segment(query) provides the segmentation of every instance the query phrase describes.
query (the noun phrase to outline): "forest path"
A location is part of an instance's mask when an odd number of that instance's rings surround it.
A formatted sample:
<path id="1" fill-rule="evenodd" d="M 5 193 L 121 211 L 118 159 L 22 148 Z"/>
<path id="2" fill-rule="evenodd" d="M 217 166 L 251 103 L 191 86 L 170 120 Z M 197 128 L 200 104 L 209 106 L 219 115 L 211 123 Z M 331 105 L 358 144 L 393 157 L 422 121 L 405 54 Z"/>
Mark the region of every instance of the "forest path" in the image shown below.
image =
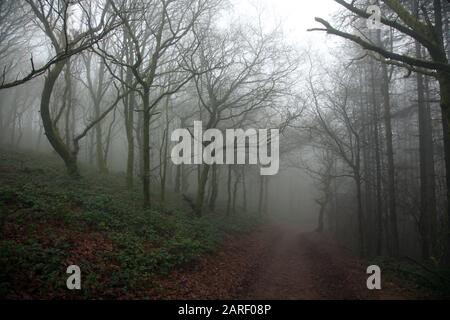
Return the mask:
<path id="1" fill-rule="evenodd" d="M 242 293 L 245 299 L 362 299 L 379 298 L 376 293 L 367 289 L 366 284 L 367 276 L 365 272 L 367 267 L 351 256 L 349 252 L 340 247 L 322 235 L 315 233 L 302 233 L 293 228 L 279 226 L 271 232 L 276 232 L 280 235 L 269 243 L 266 251 L 258 262 L 259 265 L 255 273 L 250 274 L 246 280 L 248 284 L 246 289 Z"/>
<path id="2" fill-rule="evenodd" d="M 293 226 L 277 225 L 267 227 L 236 239 L 230 238 L 222 248 L 215 253 L 205 257 L 193 268 L 175 272 L 159 282 L 160 293 L 154 298 L 175 299 L 238 299 L 261 300 L 340 299 L 403 299 L 409 296 L 404 290 L 391 283 L 382 280 L 382 290 L 368 290 L 366 286 L 367 276 L 366 271 L 368 266 L 334 241 L 326 236 L 318 233 L 306 233 Z"/>

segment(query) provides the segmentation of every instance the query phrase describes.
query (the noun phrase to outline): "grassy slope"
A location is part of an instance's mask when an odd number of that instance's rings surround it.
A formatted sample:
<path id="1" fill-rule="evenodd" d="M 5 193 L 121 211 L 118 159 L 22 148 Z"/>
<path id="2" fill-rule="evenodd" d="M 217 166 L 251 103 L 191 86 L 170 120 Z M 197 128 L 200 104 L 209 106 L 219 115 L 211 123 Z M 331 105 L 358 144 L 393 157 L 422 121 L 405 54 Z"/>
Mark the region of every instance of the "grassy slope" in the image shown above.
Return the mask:
<path id="1" fill-rule="evenodd" d="M 192 217 L 181 209 L 165 209 L 157 205 L 151 210 L 142 210 L 139 190 L 132 192 L 126 190 L 123 175 L 113 175 L 101 176 L 91 169 L 82 167 L 83 178 L 75 182 L 68 178 L 60 161 L 55 157 L 0 149 L 0 297 L 15 298 L 147 298 L 147 288 L 157 286 L 155 280 L 160 275 L 195 262 L 200 255 L 213 251 L 227 234 L 247 230 L 255 224 L 256 219 L 252 216 L 226 219 L 221 215 L 209 215 L 200 219 Z M 82 291 L 70 291 L 66 289 L 66 267 L 72 264 L 80 265 L 82 273 Z"/>

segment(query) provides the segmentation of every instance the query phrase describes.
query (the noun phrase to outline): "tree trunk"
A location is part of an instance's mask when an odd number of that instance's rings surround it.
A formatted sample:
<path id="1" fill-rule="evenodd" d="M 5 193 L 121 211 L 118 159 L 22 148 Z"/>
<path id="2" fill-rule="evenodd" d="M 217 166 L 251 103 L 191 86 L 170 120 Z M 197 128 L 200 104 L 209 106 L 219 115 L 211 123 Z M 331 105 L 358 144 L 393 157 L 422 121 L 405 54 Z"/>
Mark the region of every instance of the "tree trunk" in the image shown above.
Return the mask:
<path id="1" fill-rule="evenodd" d="M 376 238 L 375 251 L 377 256 L 380 256 L 382 252 L 382 218 L 383 214 L 382 209 L 382 173 L 380 152 L 379 131 L 379 123 L 378 108 L 376 96 L 376 88 L 375 77 L 374 64 L 371 60 L 371 73 L 372 95 L 373 118 L 374 132 L 375 164 L 376 162 L 376 204 L 375 229 Z"/>
<path id="2" fill-rule="evenodd" d="M 427 127 L 429 146 L 430 158 L 429 167 L 429 171 L 430 184 L 433 190 L 429 190 L 430 195 L 430 199 L 429 204 L 432 209 L 430 212 L 430 225 L 431 245 L 432 255 L 434 256 L 438 253 L 436 252 L 438 239 L 437 216 L 437 210 L 436 187 L 436 176 L 435 163 L 434 150 L 433 131 L 432 116 L 431 112 L 430 95 L 429 78 L 424 76 L 424 83 L 426 104 L 425 105 L 426 109 Z"/>
<path id="3" fill-rule="evenodd" d="M 242 180 L 243 196 L 243 200 L 242 198 L 243 204 L 243 211 L 246 212 L 247 212 L 247 191 L 246 180 L 245 169 L 243 169 L 242 172 Z"/>
<path id="4" fill-rule="evenodd" d="M 263 211 L 264 215 L 267 215 L 268 213 L 269 204 L 268 200 L 269 196 L 268 192 L 269 188 L 269 178 L 267 175 L 264 179 L 264 189 L 263 206 Z"/>
<path id="5" fill-rule="evenodd" d="M 217 164 L 213 164 L 212 170 L 211 187 L 211 195 L 209 201 L 209 208 L 212 212 L 213 211 L 215 210 L 216 202 L 218 194 L 218 172 Z"/>
<path id="6" fill-rule="evenodd" d="M 106 162 L 104 155 L 103 141 L 103 137 L 101 121 L 95 125 L 96 148 L 96 155 L 98 170 L 102 173 L 106 173 L 108 172 Z M 94 100 L 94 106 L 95 118 L 99 118 L 101 114 L 100 105 L 100 101 L 96 100 L 95 102 Z"/>
<path id="7" fill-rule="evenodd" d="M 319 203 L 320 207 L 319 215 L 318 220 L 318 226 L 316 230 L 317 232 L 322 233 L 324 228 L 324 214 L 326 206 L 326 204 L 324 203 Z"/>
<path id="8" fill-rule="evenodd" d="M 169 95 L 165 102 L 165 128 L 163 134 L 163 142 L 162 149 L 160 153 L 160 168 L 161 176 L 160 174 L 161 182 L 160 184 L 161 188 L 161 202 L 164 203 L 166 195 L 166 186 L 168 166 L 168 159 L 169 137 L 170 122 L 169 119 Z"/>
<path id="9" fill-rule="evenodd" d="M 70 148 L 71 142 L 70 123 L 70 119 L 72 104 L 72 86 L 71 67 L 70 60 L 68 60 L 66 64 L 65 81 L 65 88 L 63 98 L 63 107 L 65 110 L 65 125 L 64 123 L 65 131 L 65 140 L 66 146 Z"/>
<path id="10" fill-rule="evenodd" d="M 90 165 L 94 166 L 94 147 L 95 143 L 94 138 L 95 138 L 94 133 L 95 132 L 91 131 L 89 133 L 89 139 L 88 156 L 88 161 Z"/>
<path id="11" fill-rule="evenodd" d="M 142 140 L 143 144 L 142 148 L 143 164 L 143 175 L 142 179 L 143 185 L 143 195 L 144 199 L 143 201 L 145 209 L 150 207 L 150 177 L 151 173 L 150 162 L 150 123 L 151 119 L 150 106 L 150 92 L 149 88 L 144 88 L 143 97 L 143 122 L 142 126 L 143 134 Z"/>
<path id="12" fill-rule="evenodd" d="M 181 181 L 182 175 L 181 177 L 182 169 L 182 164 L 176 166 L 175 184 L 175 185 L 174 189 L 176 193 L 180 193 L 181 191 Z"/>
<path id="13" fill-rule="evenodd" d="M 430 256 L 432 251 L 431 244 L 432 243 L 431 226 L 432 217 L 436 209 L 435 203 L 434 168 L 433 145 L 433 141 L 431 129 L 431 120 L 428 113 L 425 101 L 424 82 L 424 76 L 418 73 L 417 78 L 418 107 L 419 127 L 419 143 L 420 165 L 420 220 L 419 220 L 422 239 L 422 258 L 427 260 Z M 419 59 L 422 57 L 420 45 L 416 41 L 416 55 Z"/>
<path id="14" fill-rule="evenodd" d="M 226 215 L 229 216 L 231 211 L 231 204 L 232 192 L 231 188 L 232 174 L 232 170 L 230 164 L 228 167 L 228 171 L 227 188 L 227 206 Z"/>
<path id="15" fill-rule="evenodd" d="M 236 175 L 234 184 L 233 189 L 233 193 L 232 210 L 233 214 L 236 214 L 236 209 L 237 197 L 237 193 L 238 187 L 240 180 L 240 176 L 238 175 Z"/>
<path id="16" fill-rule="evenodd" d="M 76 154 L 72 153 L 64 143 L 60 136 L 56 127 L 55 127 L 50 114 L 50 103 L 52 94 L 55 84 L 65 65 L 65 62 L 59 62 L 50 70 L 45 80 L 44 86 L 41 97 L 40 111 L 45 133 L 49 142 L 57 153 L 64 161 L 69 175 L 73 177 L 79 177 L 78 165 L 77 164 Z"/>
<path id="17" fill-rule="evenodd" d="M 258 212 L 262 217 L 263 213 L 263 207 L 264 189 L 264 183 L 265 177 L 261 175 L 259 178 L 259 189 Z"/>
<path id="18" fill-rule="evenodd" d="M 35 146 L 36 151 L 39 151 L 40 149 L 41 141 L 43 132 L 43 128 L 42 125 L 39 125 L 39 130 L 37 138 L 36 147 Z"/>
<path id="19" fill-rule="evenodd" d="M 364 225 L 363 218 L 362 193 L 361 181 L 361 177 L 359 171 L 359 169 L 355 174 L 355 180 L 357 192 L 357 213 L 358 227 L 358 231 L 359 249 L 360 257 L 365 257 L 365 243 L 364 234 L 363 223 Z"/>
<path id="20" fill-rule="evenodd" d="M 447 203 L 447 233 L 446 237 L 447 247 L 445 261 L 447 265 L 450 265 L 450 129 L 449 125 L 450 119 L 450 76 L 446 74 L 440 74 L 439 81 L 441 100 L 440 104 L 442 112 L 442 116 L 444 135 L 445 162 L 446 170 Z"/>
<path id="21" fill-rule="evenodd" d="M 125 112 L 125 121 L 127 144 L 127 159 L 126 180 L 127 188 L 132 189 L 134 182 L 134 168 L 135 156 L 134 133 L 134 115 L 135 99 L 134 94 L 135 93 L 131 92 L 126 99 Z"/>
<path id="22" fill-rule="evenodd" d="M 382 73 L 381 90 L 383 95 L 384 121 L 386 140 L 387 166 L 387 183 L 388 193 L 389 211 L 390 233 L 390 237 L 391 242 L 388 246 L 391 250 L 391 255 L 398 258 L 399 252 L 399 245 L 398 226 L 396 202 L 395 172 L 394 154 L 393 147 L 393 139 L 391 119 L 391 108 L 389 88 L 389 81 L 387 65 L 383 63 L 382 65 Z"/>
<path id="23" fill-rule="evenodd" d="M 197 216 L 202 216 L 203 212 L 203 207 L 205 195 L 207 181 L 210 168 L 210 165 L 201 165 L 201 172 L 199 178 L 197 195 L 196 204 L 196 212 Z"/>
<path id="24" fill-rule="evenodd" d="M 126 177 L 126 185 L 129 190 L 133 189 L 134 181 L 135 155 L 134 128 L 135 96 L 135 92 L 130 92 L 124 99 L 124 107 L 125 127 L 127 142 L 127 154 Z M 125 45 L 125 54 L 127 61 L 130 65 L 134 65 L 134 52 L 132 48 L 130 48 L 129 41 L 130 36 L 127 29 L 124 27 L 123 38 L 123 42 Z M 133 73 L 131 69 L 127 68 L 125 75 L 125 80 L 127 84 L 133 83 Z M 123 86 L 125 90 L 127 86 Z"/>
<path id="25" fill-rule="evenodd" d="M 14 114 L 12 123 L 11 138 L 10 143 L 13 148 L 15 146 L 16 134 L 16 128 L 17 116 L 17 112 L 15 109 L 13 114 Z"/>

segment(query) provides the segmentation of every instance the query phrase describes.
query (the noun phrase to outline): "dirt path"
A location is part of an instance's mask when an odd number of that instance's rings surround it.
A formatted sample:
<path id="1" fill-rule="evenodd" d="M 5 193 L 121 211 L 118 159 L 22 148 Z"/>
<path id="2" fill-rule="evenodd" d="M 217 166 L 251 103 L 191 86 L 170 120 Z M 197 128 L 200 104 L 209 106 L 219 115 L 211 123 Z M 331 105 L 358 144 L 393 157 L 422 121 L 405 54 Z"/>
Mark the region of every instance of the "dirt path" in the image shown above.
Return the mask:
<path id="1" fill-rule="evenodd" d="M 313 233 L 299 233 L 292 229 L 279 227 L 280 237 L 272 244 L 259 263 L 259 270 L 248 279 L 248 286 L 242 298 L 253 299 L 361 299 L 379 298 L 378 294 L 368 290 L 366 286 L 367 277 L 365 273 L 367 266 L 363 265 L 346 251 L 319 234 Z"/>
<path id="2" fill-rule="evenodd" d="M 367 267 L 347 251 L 325 236 L 315 233 L 303 233 L 294 228 L 285 226 L 276 226 L 259 231 L 236 240 L 231 240 L 217 253 L 206 258 L 193 269 L 175 273 L 160 282 L 162 292 L 169 293 L 158 297 L 169 299 L 249 299 L 253 300 L 278 299 L 288 300 L 307 299 L 401 299 L 406 297 L 404 292 L 392 284 L 384 284 L 382 291 L 369 291 L 366 286 L 367 276 L 365 272 Z"/>

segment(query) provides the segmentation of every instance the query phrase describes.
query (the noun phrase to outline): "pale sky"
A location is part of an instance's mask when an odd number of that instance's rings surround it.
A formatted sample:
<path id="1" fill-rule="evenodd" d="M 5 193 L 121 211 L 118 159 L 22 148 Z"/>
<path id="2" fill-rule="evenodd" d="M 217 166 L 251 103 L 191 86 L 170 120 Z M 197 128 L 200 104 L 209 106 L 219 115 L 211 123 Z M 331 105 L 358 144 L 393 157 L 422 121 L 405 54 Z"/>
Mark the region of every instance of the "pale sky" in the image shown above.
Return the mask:
<path id="1" fill-rule="evenodd" d="M 302 43 L 313 38 L 313 42 L 322 41 L 326 38 L 318 33 L 308 33 L 306 29 L 322 26 L 313 20 L 315 17 L 328 18 L 341 7 L 332 0 L 234 0 L 233 3 L 239 15 L 248 15 L 252 12 L 256 12 L 255 8 L 264 8 L 264 17 L 268 17 L 272 19 L 272 23 L 280 22 L 287 38 L 291 41 Z"/>

